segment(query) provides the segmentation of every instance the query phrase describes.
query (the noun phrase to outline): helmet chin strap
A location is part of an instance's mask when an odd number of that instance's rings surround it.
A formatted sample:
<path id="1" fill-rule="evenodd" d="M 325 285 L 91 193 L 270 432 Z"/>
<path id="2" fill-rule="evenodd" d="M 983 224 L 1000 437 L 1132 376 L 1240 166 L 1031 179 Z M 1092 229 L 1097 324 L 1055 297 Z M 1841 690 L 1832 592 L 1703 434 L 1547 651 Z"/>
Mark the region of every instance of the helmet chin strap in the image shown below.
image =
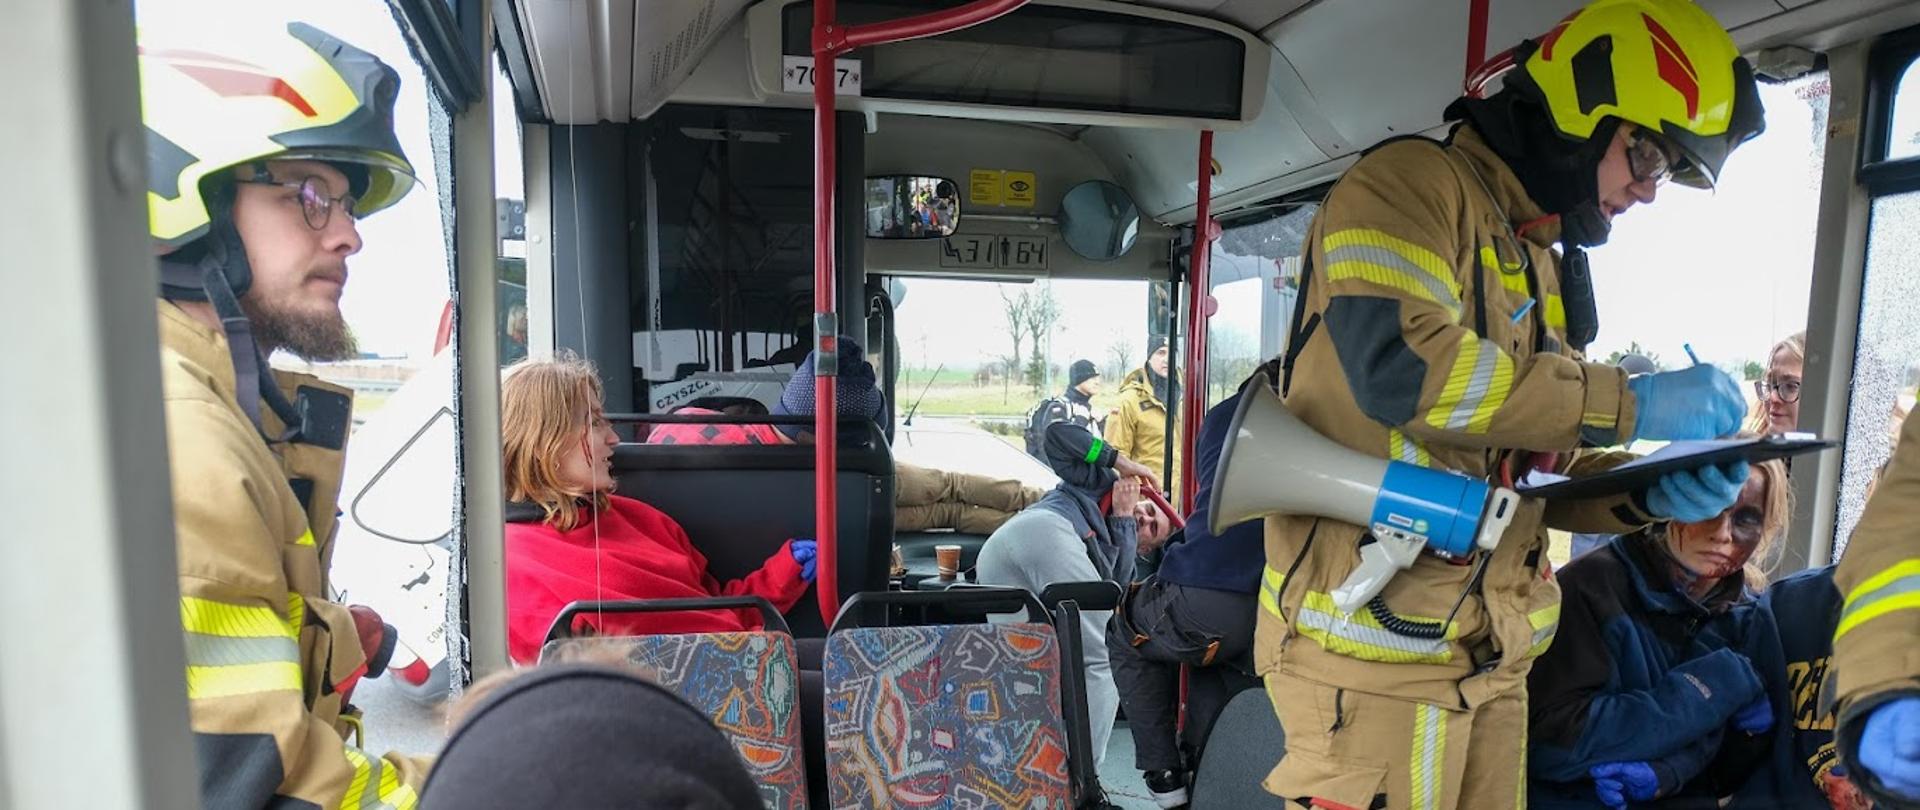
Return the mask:
<path id="1" fill-rule="evenodd" d="M 254 335 L 251 323 L 238 300 L 250 284 L 252 275 L 241 239 L 232 221 L 230 202 L 216 194 L 208 203 L 211 216 L 209 232 L 192 246 L 161 258 L 162 297 L 171 300 L 206 301 L 212 305 L 227 341 L 230 359 L 235 373 L 237 403 L 262 437 L 271 444 L 298 439 L 305 423 L 303 409 L 295 406 L 273 381 L 268 360 Z M 267 434 L 261 415 L 262 401 L 287 428 L 278 436 Z M 240 286 L 231 281 L 236 276 L 244 280 Z"/>

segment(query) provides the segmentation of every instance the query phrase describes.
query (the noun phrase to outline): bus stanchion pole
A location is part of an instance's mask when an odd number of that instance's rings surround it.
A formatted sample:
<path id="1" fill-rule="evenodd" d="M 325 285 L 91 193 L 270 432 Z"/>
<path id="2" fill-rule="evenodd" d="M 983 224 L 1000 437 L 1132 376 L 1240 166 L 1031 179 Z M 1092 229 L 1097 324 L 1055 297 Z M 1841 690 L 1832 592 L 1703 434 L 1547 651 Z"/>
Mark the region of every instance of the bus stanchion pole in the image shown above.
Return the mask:
<path id="1" fill-rule="evenodd" d="M 845 28 L 836 24 L 836 0 L 814 0 L 814 22 L 810 45 L 814 59 L 815 155 L 814 278 L 815 340 L 815 460 L 817 571 L 816 593 L 824 621 L 831 626 L 839 608 L 837 529 L 837 353 L 839 326 L 837 320 L 837 275 L 835 271 L 835 116 L 836 58 L 857 48 L 951 32 L 997 18 L 1024 5 L 1028 0 L 976 0 L 963 6 L 901 19 Z M 873 538 L 873 542 L 890 542 L 891 538 Z"/>
<path id="2" fill-rule="evenodd" d="M 1219 227 L 1211 218 L 1211 191 L 1213 130 L 1203 130 L 1200 134 L 1196 215 L 1188 278 L 1188 310 L 1185 361 L 1187 384 L 1183 393 L 1182 414 L 1185 442 L 1176 441 L 1175 446 L 1185 447 L 1181 467 L 1181 508 L 1190 513 L 1195 507 L 1197 484 L 1194 449 L 1190 444 L 1199 437 L 1206 404 L 1206 389 L 1209 375 L 1207 331 L 1211 299 L 1209 277 L 1210 246 L 1219 237 Z"/>
<path id="3" fill-rule="evenodd" d="M 815 64 L 813 94 L 815 110 L 815 277 L 814 281 L 815 337 L 815 452 L 817 601 L 825 624 L 831 627 L 839 606 L 837 530 L 837 364 L 838 328 L 836 320 L 837 294 L 835 224 L 835 80 L 835 0 L 814 0 L 813 52 Z"/>

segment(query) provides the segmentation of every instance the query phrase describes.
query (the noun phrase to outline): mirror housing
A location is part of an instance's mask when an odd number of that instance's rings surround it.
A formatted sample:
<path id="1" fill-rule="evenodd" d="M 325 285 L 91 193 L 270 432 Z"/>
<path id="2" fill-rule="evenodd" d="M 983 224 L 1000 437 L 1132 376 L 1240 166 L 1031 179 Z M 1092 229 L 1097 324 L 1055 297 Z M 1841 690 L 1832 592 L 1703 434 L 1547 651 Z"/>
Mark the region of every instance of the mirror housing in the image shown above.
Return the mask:
<path id="1" fill-rule="evenodd" d="M 1115 184 L 1104 180 L 1089 180 L 1076 185 L 1063 195 L 1057 220 L 1061 236 L 1069 248 L 1082 257 L 1092 261 L 1110 261 L 1126 255 L 1138 237 L 1140 221 L 1139 208 L 1126 190 Z"/>

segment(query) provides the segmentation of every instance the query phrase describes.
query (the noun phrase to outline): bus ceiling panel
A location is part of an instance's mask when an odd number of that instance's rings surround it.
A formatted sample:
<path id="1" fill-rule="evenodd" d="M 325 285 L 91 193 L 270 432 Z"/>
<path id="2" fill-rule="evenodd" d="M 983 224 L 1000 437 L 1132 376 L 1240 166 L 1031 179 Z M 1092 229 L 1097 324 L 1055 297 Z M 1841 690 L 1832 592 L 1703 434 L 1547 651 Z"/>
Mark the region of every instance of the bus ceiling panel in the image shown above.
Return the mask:
<path id="1" fill-rule="evenodd" d="M 1731 32 L 1742 48 L 1749 51 L 1792 44 L 1818 53 L 1920 23 L 1920 4 L 1905 0 L 1779 0 L 1787 9 L 1735 26 Z"/>
<path id="2" fill-rule="evenodd" d="M 604 121 L 624 122 L 650 114 L 673 95 L 674 90 L 691 75 L 713 42 L 743 10 L 749 0 L 648 0 L 644 5 L 626 0 L 575 0 L 571 2 L 521 2 L 518 8 L 537 82 L 553 122 L 565 124 L 590 124 Z"/>
<path id="3" fill-rule="evenodd" d="M 866 137 L 865 173 L 870 176 L 907 174 L 948 178 L 969 191 L 962 199 L 962 228 L 970 215 L 1055 215 L 1062 196 L 1069 187 L 1087 180 L 1118 180 L 1074 128 L 1011 122 L 881 114 L 874 132 Z M 1031 185 L 1010 198 L 1000 193 L 1002 186 L 1029 181 Z M 986 188 L 973 189 L 975 179 L 988 184 Z M 1188 141 L 1197 137 L 1187 132 Z"/>
<path id="4" fill-rule="evenodd" d="M 1330 156 L 1307 131 L 1308 126 L 1324 126 L 1323 122 L 1303 122 L 1285 98 L 1294 94 L 1283 89 L 1299 83 L 1284 59 L 1275 59 L 1269 64 L 1268 97 L 1262 115 L 1245 129 L 1215 134 L 1214 157 L 1222 170 L 1211 181 L 1216 206 L 1241 203 L 1241 192 L 1267 181 L 1325 163 Z M 1147 215 L 1168 222 L 1190 222 L 1197 192 L 1197 133 L 1130 128 L 1096 128 L 1086 135 L 1085 141 L 1109 164 L 1117 180 L 1132 192 Z"/>
<path id="5" fill-rule="evenodd" d="M 1271 51 L 1254 33 L 1230 23 L 1161 8 L 1165 3 L 1125 3 L 1112 0 L 1034 0 L 1021 9 L 990 22 L 949 34 L 861 49 L 844 58 L 861 62 L 861 87 L 836 101 L 842 109 L 1077 125 L 1232 130 L 1259 116 L 1265 97 L 1264 80 Z M 746 12 L 753 94 L 775 106 L 806 106 L 809 94 L 784 80 L 789 59 L 809 59 L 810 6 L 803 0 L 761 0 Z M 906 16 L 918 8 L 917 0 L 837 0 L 842 23 L 855 24 Z"/>

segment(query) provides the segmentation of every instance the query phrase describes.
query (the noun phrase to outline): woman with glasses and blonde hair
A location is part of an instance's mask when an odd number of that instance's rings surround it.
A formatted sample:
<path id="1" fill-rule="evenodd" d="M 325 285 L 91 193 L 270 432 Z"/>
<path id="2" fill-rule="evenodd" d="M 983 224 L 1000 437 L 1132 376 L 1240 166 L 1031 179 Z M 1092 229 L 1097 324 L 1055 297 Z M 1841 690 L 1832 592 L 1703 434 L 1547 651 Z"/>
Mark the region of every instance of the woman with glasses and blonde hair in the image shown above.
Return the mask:
<path id="1" fill-rule="evenodd" d="M 673 518 L 637 500 L 612 493 L 611 452 L 620 441 L 603 414 L 601 381 L 591 363 L 567 355 L 552 359 L 528 359 L 509 367 L 502 388 L 502 439 L 507 510 L 506 563 L 510 655 L 516 662 L 529 663 L 537 656 L 551 622 L 565 605 L 580 600 L 652 599 L 744 595 L 762 596 L 784 613 L 799 601 L 815 574 L 815 542 L 798 538 L 782 544 L 756 573 L 722 585 L 707 571 L 707 562 Z M 751 630 L 762 626 L 757 609 L 718 609 L 705 611 L 581 616 L 577 621 L 593 632 L 614 635 Z"/>
<path id="2" fill-rule="evenodd" d="M 1748 657 L 1755 612 L 1744 608 L 1765 585 L 1791 515 L 1791 487 L 1783 463 L 1772 461 L 1732 469 L 1744 484 L 1734 504 L 1708 521 L 1654 524 L 1573 561 L 1557 574 L 1562 593 L 1558 632 L 1530 672 L 1530 803 L 1536 807 L 1694 806 L 1734 794 L 1761 760 L 1775 716 L 1767 678 Z"/>
<path id="3" fill-rule="evenodd" d="M 1805 352 L 1805 331 L 1793 334 L 1780 341 L 1771 349 L 1764 378 L 1753 382 L 1758 401 L 1748 427 L 1749 431 L 1760 434 L 1793 432 L 1797 429 Z"/>

